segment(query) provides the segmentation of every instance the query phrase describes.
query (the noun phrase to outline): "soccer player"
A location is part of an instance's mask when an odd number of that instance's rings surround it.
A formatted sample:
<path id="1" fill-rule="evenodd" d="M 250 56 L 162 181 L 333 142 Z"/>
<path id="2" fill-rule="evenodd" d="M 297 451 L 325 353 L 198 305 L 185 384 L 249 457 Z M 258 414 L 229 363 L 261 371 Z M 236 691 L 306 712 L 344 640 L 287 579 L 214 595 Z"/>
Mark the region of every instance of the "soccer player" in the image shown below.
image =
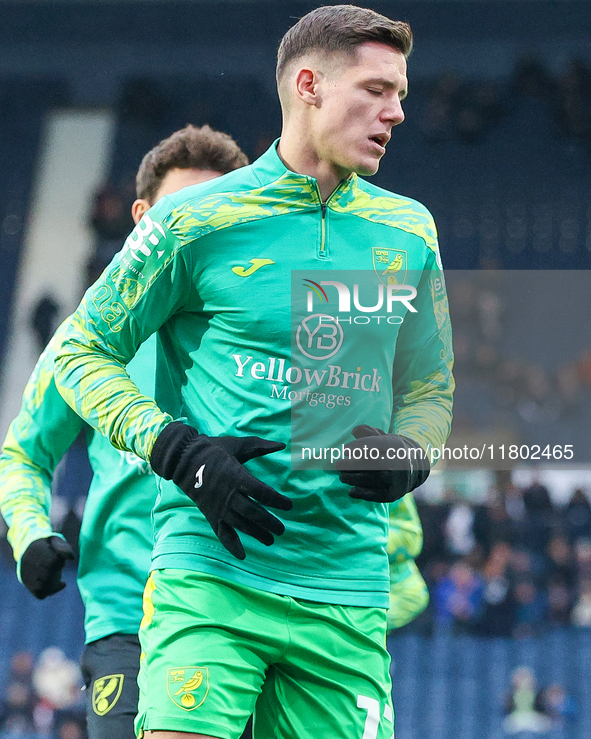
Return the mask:
<path id="1" fill-rule="evenodd" d="M 80 532 L 78 584 L 85 606 L 86 647 L 81 664 L 88 692 L 87 719 L 90 739 L 130 739 L 134 736 L 133 723 L 137 710 L 137 676 L 140 652 L 137 632 L 141 618 L 142 593 L 148 572 L 153 537 L 149 511 L 158 492 L 149 465 L 134 455 L 117 451 L 105 438 L 88 427 L 88 451 L 94 473 Z M 16 560 L 18 578 L 40 600 L 61 590 L 66 585 L 60 580 L 63 566 L 74 554 L 63 538 L 53 532 L 49 516 L 52 477 L 58 461 L 85 425 L 58 394 L 53 381 L 53 361 L 67 325 L 65 321 L 40 358 L 26 387 L 21 411 L 11 425 L 0 456 L 0 509 L 9 526 L 8 536 Z M 230 136 L 207 127 L 188 126 L 162 141 L 144 156 L 137 175 L 137 197 L 131 209 L 136 224 L 157 200 L 188 185 L 203 182 L 248 164 L 247 158 Z M 150 395 L 154 396 L 155 340 L 150 339 L 143 345 L 128 368 L 138 385 Z"/>
<path id="2" fill-rule="evenodd" d="M 375 174 L 394 126 L 404 121 L 401 102 L 407 93 L 406 61 L 413 41 L 409 25 L 354 6 L 326 6 L 310 12 L 290 29 L 279 46 L 277 75 L 284 120 L 281 138 L 251 166 L 160 200 L 139 223 L 116 260 L 87 293 L 70 324 L 55 363 L 57 385 L 70 405 L 117 447 L 147 460 L 162 480 L 154 514 L 155 542 L 140 634 L 143 652 L 137 731 L 153 739 L 237 739 L 254 708 L 254 736 L 287 739 L 391 739 L 394 729 L 388 654 L 385 647 L 389 582 L 387 552 L 388 506 L 422 483 L 428 474 L 428 448 L 443 445 L 450 428 L 453 389 L 451 331 L 434 223 L 423 205 L 373 186 L 357 176 Z M 302 269 L 315 286 L 335 270 L 351 270 L 349 287 L 335 278 L 324 283 L 339 293 L 340 319 L 325 327 L 314 313 L 293 327 L 290 296 L 301 299 L 301 282 L 291 274 Z M 331 469 L 297 469 L 290 456 L 293 425 L 301 416 L 322 435 L 324 448 L 343 449 L 343 458 Z M 156 402 L 139 391 L 125 370 L 140 344 L 158 331 Z M 387 286 L 387 320 L 354 321 L 349 303 L 360 304 L 355 270 L 373 270 L 382 305 Z M 412 303 L 397 300 L 398 279 L 403 273 Z M 378 467 L 358 461 L 368 452 Z"/>

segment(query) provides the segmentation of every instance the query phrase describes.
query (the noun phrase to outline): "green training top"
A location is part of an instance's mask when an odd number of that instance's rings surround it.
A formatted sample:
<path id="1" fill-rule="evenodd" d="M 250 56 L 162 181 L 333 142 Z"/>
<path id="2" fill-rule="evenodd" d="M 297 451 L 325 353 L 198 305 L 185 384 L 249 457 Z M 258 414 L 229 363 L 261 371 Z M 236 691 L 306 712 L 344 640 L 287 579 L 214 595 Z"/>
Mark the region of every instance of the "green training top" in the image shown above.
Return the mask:
<path id="1" fill-rule="evenodd" d="M 152 568 L 177 567 L 209 572 L 267 591 L 326 602 L 387 607 L 389 585 L 387 553 L 388 506 L 351 499 L 334 469 L 297 469 L 302 446 L 339 447 L 351 439 L 351 428 L 363 422 L 410 437 L 425 447 L 443 445 L 449 433 L 453 390 L 451 330 L 434 224 L 428 211 L 419 203 L 387 192 L 350 175 L 323 204 L 315 178 L 287 171 L 273 146 L 252 165 L 161 199 L 137 225 L 121 252 L 85 296 L 70 325 L 55 364 L 58 389 L 77 412 L 117 446 L 148 460 L 157 435 L 173 418 L 183 418 L 207 435 L 254 435 L 286 442 L 288 449 L 247 463 L 253 474 L 295 500 L 292 511 L 280 514 L 287 530 L 270 548 L 243 534 L 247 558 L 239 562 L 222 547 L 197 507 L 172 482 L 160 481 L 161 492 L 154 511 L 155 539 Z M 155 402 L 138 390 L 124 369 L 142 342 L 156 330 L 159 334 Z M 372 288 L 382 303 L 357 290 L 358 271 L 373 275 Z M 396 299 L 396 285 L 404 282 L 416 291 L 411 306 Z"/>
<path id="2" fill-rule="evenodd" d="M 148 569 L 152 545 L 151 504 L 156 488 L 148 465 L 134 454 L 119 452 L 102 436 L 86 426 L 91 464 L 94 473 L 84 512 L 80 536 L 78 583 L 85 607 L 85 630 L 87 643 L 115 633 L 136 634 L 142 615 L 142 593 Z M 19 578 L 21 556 L 33 540 L 53 535 L 49 514 L 53 473 L 63 454 L 85 425 L 57 393 L 53 379 L 53 364 L 56 351 L 62 341 L 66 323 L 63 323 L 39 359 L 24 392 L 21 411 L 10 427 L 0 457 L 0 511 L 9 525 L 8 538 L 13 548 Z M 411 559 L 419 554 L 422 544 L 422 529 L 410 494 L 391 506 L 388 547 L 391 580 L 389 626 L 393 628 L 408 622 L 421 610 L 426 588 Z M 155 342 L 149 338 L 127 368 L 145 392 L 152 394 L 155 359 Z"/>
<path id="3" fill-rule="evenodd" d="M 57 392 L 53 378 L 53 365 L 56 352 L 62 341 L 67 322 L 63 323 L 40 358 L 25 389 L 21 410 L 10 427 L 0 455 L 0 510 L 9 527 L 8 536 L 17 565 L 17 574 L 20 580 L 20 564 L 23 553 L 34 540 L 53 535 L 49 514 L 53 473 L 62 456 L 84 427 L 88 428 L 88 452 L 94 474 L 85 507 L 79 541 L 78 584 L 85 607 L 85 630 L 87 643 L 114 633 L 136 634 L 142 615 L 142 594 L 148 572 L 152 545 L 152 528 L 149 514 L 157 493 L 154 476 L 147 463 L 135 455 L 118 451 L 102 436 L 86 426 Z M 155 340 L 149 340 L 140 349 L 128 369 L 144 393 L 154 395 Z"/>

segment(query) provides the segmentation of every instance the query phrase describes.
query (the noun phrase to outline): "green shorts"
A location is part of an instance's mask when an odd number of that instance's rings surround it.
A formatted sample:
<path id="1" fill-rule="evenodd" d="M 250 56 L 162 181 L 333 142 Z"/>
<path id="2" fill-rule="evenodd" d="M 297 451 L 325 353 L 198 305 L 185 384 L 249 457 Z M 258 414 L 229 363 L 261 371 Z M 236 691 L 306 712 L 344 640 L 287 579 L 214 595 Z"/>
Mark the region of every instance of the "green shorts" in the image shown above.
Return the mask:
<path id="1" fill-rule="evenodd" d="M 140 738 L 144 730 L 164 730 L 200 733 L 223 739 L 239 739 L 249 717 L 254 710 L 254 739 L 394 739 L 394 721 L 391 696 L 390 657 L 386 649 L 386 611 L 382 609 L 317 603 L 257 590 L 211 575 L 186 570 L 166 569 L 151 573 L 144 596 L 144 617 L 139 634 L 143 652 L 139 677 L 140 699 L 136 729 Z"/>

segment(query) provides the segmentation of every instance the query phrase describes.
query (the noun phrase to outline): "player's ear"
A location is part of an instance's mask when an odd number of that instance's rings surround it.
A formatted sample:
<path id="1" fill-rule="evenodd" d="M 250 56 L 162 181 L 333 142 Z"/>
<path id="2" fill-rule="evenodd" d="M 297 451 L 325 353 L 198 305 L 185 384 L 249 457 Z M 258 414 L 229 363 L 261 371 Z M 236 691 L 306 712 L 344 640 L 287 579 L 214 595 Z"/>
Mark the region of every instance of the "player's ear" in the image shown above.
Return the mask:
<path id="1" fill-rule="evenodd" d="M 322 77 L 316 70 L 307 67 L 299 70 L 296 77 L 295 83 L 297 96 L 306 104 L 314 106 L 318 105 L 320 96 L 320 84 Z"/>
<path id="2" fill-rule="evenodd" d="M 133 204 L 131 208 L 131 212 L 135 225 L 139 222 L 143 216 L 150 208 L 151 204 L 148 200 L 144 199 L 136 199 Z"/>

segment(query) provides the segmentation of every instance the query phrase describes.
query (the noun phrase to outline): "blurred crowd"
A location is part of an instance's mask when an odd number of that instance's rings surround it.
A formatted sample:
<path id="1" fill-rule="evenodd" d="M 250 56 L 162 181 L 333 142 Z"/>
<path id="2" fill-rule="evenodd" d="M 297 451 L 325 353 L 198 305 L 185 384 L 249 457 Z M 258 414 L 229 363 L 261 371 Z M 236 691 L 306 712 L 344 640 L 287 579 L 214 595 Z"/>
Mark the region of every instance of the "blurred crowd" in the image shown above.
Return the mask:
<path id="1" fill-rule="evenodd" d="M 559 134 L 582 144 L 591 151 L 591 71 L 583 60 L 572 59 L 563 75 L 554 76 L 547 70 L 542 61 L 532 54 L 520 58 L 515 67 L 511 79 L 505 84 L 487 81 L 471 82 L 457 75 L 446 73 L 440 76 L 433 84 L 429 95 L 423 128 L 424 137 L 428 142 L 436 144 L 455 139 L 467 144 L 477 143 L 504 117 L 510 113 L 515 99 L 520 97 L 538 100 L 548 111 Z"/>
<path id="2" fill-rule="evenodd" d="M 15 653 L 11 659 L 10 670 L 0 708 L 0 739 L 85 739 L 86 735 L 82 680 L 78 664 L 69 660 L 58 647 L 50 647 L 41 652 L 36 662 L 28 651 Z"/>
<path id="3" fill-rule="evenodd" d="M 546 735 L 556 730 L 562 730 L 577 718 L 577 704 L 573 697 L 568 694 L 563 685 L 559 683 L 554 683 L 542 688 L 538 688 L 536 676 L 532 670 L 525 666 L 519 666 L 513 672 L 511 680 L 511 687 L 507 695 L 504 707 L 505 718 L 503 724 L 504 733 L 508 736 L 518 735 L 520 737 Z"/>
<path id="4" fill-rule="evenodd" d="M 510 483 L 492 489 L 488 504 L 474 505 L 457 498 L 438 505 L 419 502 L 419 510 L 424 527 L 425 543 L 419 564 L 431 592 L 431 603 L 425 614 L 418 619 L 414 627 L 428 631 L 436 627 L 447 628 L 455 632 L 494 637 L 532 637 L 549 628 L 566 626 L 591 627 L 591 503 L 582 488 L 574 490 L 566 506 L 555 506 L 547 489 L 539 480 L 523 490 Z"/>
<path id="5" fill-rule="evenodd" d="M 469 396 L 469 403 L 455 406 L 454 426 L 483 427 L 503 423 L 510 425 L 513 418 L 523 427 L 540 422 L 550 424 L 579 417 L 581 413 L 581 402 L 588 397 L 591 386 L 591 348 L 582 346 L 573 358 L 566 360 L 555 350 L 548 350 L 546 366 L 527 357 L 527 349 L 522 349 L 522 357 L 508 356 L 506 335 L 517 330 L 526 331 L 527 318 L 535 310 L 536 290 L 551 283 L 526 274 L 516 279 L 498 271 L 481 270 L 470 275 L 469 279 L 460 277 L 458 272 L 449 275 L 448 286 L 454 338 L 455 374 L 460 392 L 465 392 L 465 381 L 470 380 L 478 383 L 477 397 Z M 526 296 L 514 315 L 509 315 L 506 297 L 514 289 L 520 289 Z M 549 348 L 557 334 L 574 329 L 558 320 L 546 326 Z M 577 294 L 577 287 L 570 284 L 571 314 L 576 314 L 576 307 L 586 305 L 586 298 Z M 567 278 L 563 278 L 562 287 L 569 284 Z"/>

